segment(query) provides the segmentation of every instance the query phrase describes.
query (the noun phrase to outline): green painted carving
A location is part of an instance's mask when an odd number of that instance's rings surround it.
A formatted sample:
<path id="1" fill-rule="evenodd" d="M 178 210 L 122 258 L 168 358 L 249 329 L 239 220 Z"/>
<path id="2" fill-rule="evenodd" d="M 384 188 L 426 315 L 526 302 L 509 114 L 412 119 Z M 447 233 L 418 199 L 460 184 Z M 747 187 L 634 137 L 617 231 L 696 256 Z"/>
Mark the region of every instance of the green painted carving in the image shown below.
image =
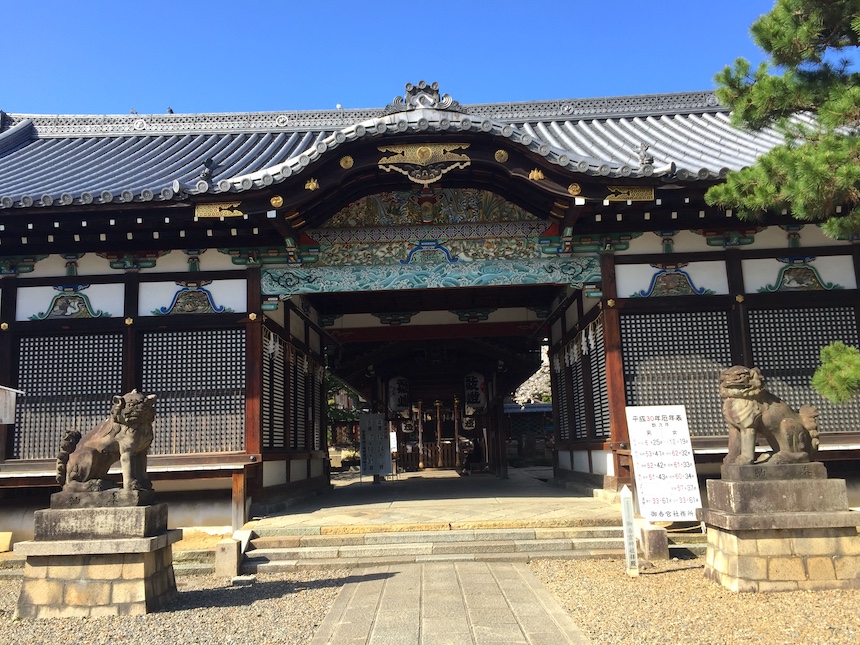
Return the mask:
<path id="1" fill-rule="evenodd" d="M 47 310 L 29 317 L 30 320 L 79 319 L 110 317 L 109 313 L 93 309 L 87 296 L 79 291 L 86 289 L 90 285 L 75 285 L 71 286 L 56 286 L 55 289 L 61 292 L 53 297 Z"/>
<path id="2" fill-rule="evenodd" d="M 285 268 L 264 268 L 262 272 L 262 290 L 264 295 L 289 295 L 301 293 L 396 290 L 406 289 L 466 287 L 529 284 L 568 284 L 581 287 L 586 283 L 600 282 L 599 259 L 594 255 L 582 256 L 531 258 L 513 260 L 476 261 L 439 264 L 422 264 L 417 262 L 407 265 L 393 263 L 389 265 L 329 267 L 305 266 Z"/>
<path id="3" fill-rule="evenodd" d="M 47 255 L 34 255 L 32 256 L 12 256 L 0 257 L 0 275 L 15 275 L 33 272 L 35 263 L 48 257 Z"/>
<path id="4" fill-rule="evenodd" d="M 815 268 L 806 262 L 795 262 L 781 268 L 775 283 L 767 285 L 758 289 L 759 292 L 786 292 L 832 290 L 837 290 L 845 288 L 840 285 L 823 281 Z"/>

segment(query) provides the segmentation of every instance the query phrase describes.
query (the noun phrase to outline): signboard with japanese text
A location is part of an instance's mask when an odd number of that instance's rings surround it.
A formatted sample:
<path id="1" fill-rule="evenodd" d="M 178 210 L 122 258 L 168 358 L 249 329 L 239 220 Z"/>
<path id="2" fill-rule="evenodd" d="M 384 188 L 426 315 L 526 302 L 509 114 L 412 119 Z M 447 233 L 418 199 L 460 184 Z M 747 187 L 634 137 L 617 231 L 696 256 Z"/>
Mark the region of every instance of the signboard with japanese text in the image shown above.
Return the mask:
<path id="1" fill-rule="evenodd" d="M 464 402 L 467 410 L 467 415 L 471 415 L 471 411 L 483 411 L 487 404 L 487 396 L 485 380 L 483 374 L 476 372 L 471 372 L 466 375 L 464 380 L 465 398 Z"/>
<path id="2" fill-rule="evenodd" d="M 408 416 L 409 411 L 411 410 L 409 396 L 409 380 L 401 376 L 396 376 L 388 380 L 389 398 L 389 402 L 388 407 L 392 412 Z"/>
<path id="3" fill-rule="evenodd" d="M 366 413 L 360 415 L 359 421 L 360 439 L 360 469 L 361 475 L 380 475 L 385 476 L 391 474 L 392 466 L 388 425 L 385 414 L 377 413 Z"/>
<path id="4" fill-rule="evenodd" d="M 696 509 L 702 507 L 685 406 L 681 405 L 661 406 L 631 406 L 626 408 L 626 413 L 640 515 L 650 521 L 696 521 Z"/>

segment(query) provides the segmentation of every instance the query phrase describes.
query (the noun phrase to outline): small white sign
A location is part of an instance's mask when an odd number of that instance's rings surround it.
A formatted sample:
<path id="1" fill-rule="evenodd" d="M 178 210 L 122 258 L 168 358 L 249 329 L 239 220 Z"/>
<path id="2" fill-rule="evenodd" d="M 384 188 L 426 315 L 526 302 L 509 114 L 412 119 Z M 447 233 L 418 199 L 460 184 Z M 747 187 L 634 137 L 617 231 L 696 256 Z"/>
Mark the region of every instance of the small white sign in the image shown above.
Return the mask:
<path id="1" fill-rule="evenodd" d="M 16 394 L 25 394 L 21 391 L 9 388 L 4 386 L 0 386 L 0 425 L 11 424 L 15 424 Z"/>
<path id="2" fill-rule="evenodd" d="M 634 513 L 632 499 L 632 494 L 629 488 L 625 485 L 620 493 L 624 542 L 625 547 L 626 565 L 626 573 L 633 578 L 639 575 L 637 546 L 635 531 Z"/>
<path id="3" fill-rule="evenodd" d="M 385 414 L 375 413 L 373 414 L 361 414 L 359 419 L 360 439 L 360 471 L 362 475 L 391 475 L 392 465 L 390 447 L 390 438 Z"/>
<path id="4" fill-rule="evenodd" d="M 669 406 L 631 406 L 626 408 L 628 428 L 640 515 L 650 521 L 696 521 L 696 509 L 702 507 L 685 406 Z"/>

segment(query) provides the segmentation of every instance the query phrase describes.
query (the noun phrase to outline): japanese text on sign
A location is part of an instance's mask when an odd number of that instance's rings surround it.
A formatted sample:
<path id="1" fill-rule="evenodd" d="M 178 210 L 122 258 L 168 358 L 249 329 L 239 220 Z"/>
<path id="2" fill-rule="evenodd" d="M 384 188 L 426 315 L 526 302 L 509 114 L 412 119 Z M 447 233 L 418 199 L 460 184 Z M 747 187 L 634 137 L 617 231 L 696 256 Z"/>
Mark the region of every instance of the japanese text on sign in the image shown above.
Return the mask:
<path id="1" fill-rule="evenodd" d="M 640 514 L 649 521 L 696 521 L 696 509 L 702 507 L 685 406 L 632 406 L 626 408 L 629 435 Z"/>
<path id="2" fill-rule="evenodd" d="M 362 475 L 390 475 L 392 468 L 389 433 L 385 414 L 361 414 L 359 419 L 360 439 L 360 471 Z"/>

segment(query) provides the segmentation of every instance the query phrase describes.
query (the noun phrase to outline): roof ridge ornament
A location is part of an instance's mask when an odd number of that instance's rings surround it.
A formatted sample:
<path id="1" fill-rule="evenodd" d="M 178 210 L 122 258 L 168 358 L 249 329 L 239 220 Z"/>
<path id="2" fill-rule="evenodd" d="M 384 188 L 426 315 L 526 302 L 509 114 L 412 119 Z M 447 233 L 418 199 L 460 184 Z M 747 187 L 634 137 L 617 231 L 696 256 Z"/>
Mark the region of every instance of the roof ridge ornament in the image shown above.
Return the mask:
<path id="1" fill-rule="evenodd" d="M 459 112 L 464 112 L 458 101 L 453 100 L 449 94 L 440 95 L 438 81 L 429 84 L 422 80 L 416 85 L 407 82 L 405 87 L 406 93 L 403 97 L 399 96 L 395 97 L 392 103 L 386 106 L 382 115 L 418 109 L 438 109 Z"/>

